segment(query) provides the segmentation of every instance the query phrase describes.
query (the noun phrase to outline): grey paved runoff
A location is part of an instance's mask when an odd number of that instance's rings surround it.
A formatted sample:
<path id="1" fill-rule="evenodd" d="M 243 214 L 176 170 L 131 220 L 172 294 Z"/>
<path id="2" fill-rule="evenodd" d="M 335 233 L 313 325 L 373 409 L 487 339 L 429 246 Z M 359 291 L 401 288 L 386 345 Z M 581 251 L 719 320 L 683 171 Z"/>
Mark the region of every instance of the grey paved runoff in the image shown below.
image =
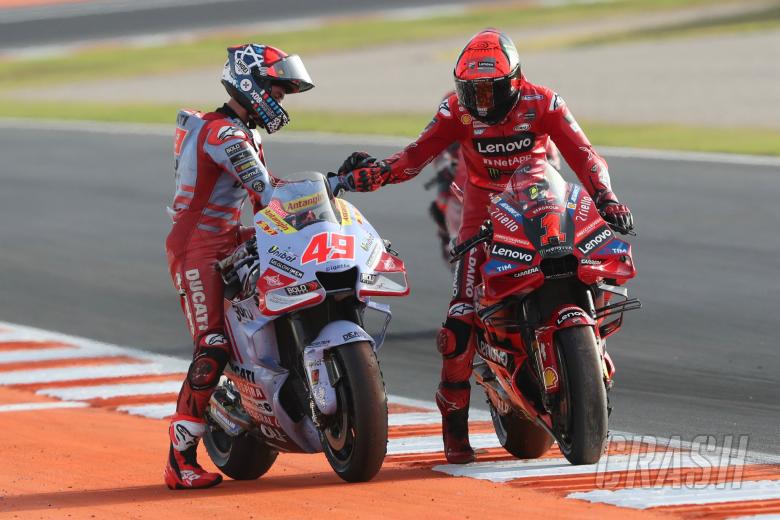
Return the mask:
<path id="1" fill-rule="evenodd" d="M 749 434 L 751 450 L 780 453 L 780 409 L 778 329 L 780 297 L 778 223 L 780 219 L 780 172 L 778 167 L 651 159 L 611 158 L 615 190 L 634 210 L 640 236 L 633 241 L 639 274 L 629 289 L 644 302 L 644 309 L 626 316 L 624 330 L 608 343 L 617 367 L 612 429 L 665 436 L 680 435 L 687 441 L 700 434 Z M 73 131 L 0 128 L 0 319 L 187 357 L 192 351 L 176 297 L 167 274 L 163 242 L 170 225 L 164 211 L 173 187 L 170 140 L 158 136 L 100 134 Z M 433 226 L 426 214 L 431 194 L 422 190 L 423 178 L 374 193 L 349 195 L 385 237 L 391 239 L 409 265 L 412 296 L 393 301 L 392 337 L 380 354 L 389 393 L 431 399 L 437 382 L 439 360 L 434 348 L 434 334 L 444 314 L 452 282 L 438 255 Z M 386 146 L 332 145 L 268 140 L 267 149 L 271 170 L 282 174 L 304 169 L 333 170 L 351 150 L 364 148 L 380 157 L 396 150 Z"/>

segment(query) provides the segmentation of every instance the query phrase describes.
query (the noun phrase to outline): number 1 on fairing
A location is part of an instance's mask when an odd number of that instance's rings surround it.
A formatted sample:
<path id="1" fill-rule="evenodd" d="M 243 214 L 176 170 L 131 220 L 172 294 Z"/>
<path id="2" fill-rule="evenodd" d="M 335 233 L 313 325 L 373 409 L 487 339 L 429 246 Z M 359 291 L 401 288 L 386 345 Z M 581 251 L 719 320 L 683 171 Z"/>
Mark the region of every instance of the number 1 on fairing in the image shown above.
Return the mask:
<path id="1" fill-rule="evenodd" d="M 547 214 L 540 220 L 546 232 L 541 236 L 541 245 L 550 245 L 552 238 L 556 239 L 555 243 L 559 244 L 565 241 L 566 237 L 565 233 L 561 233 L 560 229 L 561 227 L 561 215 L 557 213 L 552 212 Z"/>

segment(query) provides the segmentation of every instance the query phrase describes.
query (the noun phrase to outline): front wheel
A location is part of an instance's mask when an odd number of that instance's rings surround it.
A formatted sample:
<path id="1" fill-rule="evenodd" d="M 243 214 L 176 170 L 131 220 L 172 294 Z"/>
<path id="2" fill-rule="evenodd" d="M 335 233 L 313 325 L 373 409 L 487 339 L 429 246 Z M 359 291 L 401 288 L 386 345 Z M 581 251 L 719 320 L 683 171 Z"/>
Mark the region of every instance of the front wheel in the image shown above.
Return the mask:
<path id="1" fill-rule="evenodd" d="M 255 480 L 267 472 L 276 460 L 278 452 L 273 450 L 256 438 L 246 433 L 235 437 L 229 435 L 217 427 L 207 428 L 204 438 L 204 444 L 213 463 L 225 474 L 235 480 Z"/>
<path id="2" fill-rule="evenodd" d="M 606 444 L 608 429 L 607 396 L 595 337 L 592 329 L 588 327 L 573 327 L 559 330 L 555 336 L 555 343 L 558 356 L 560 375 L 559 398 L 553 416 L 553 426 L 558 436 L 560 450 L 569 462 L 576 465 L 583 464 L 595 464 L 600 458 Z"/>
<path id="3" fill-rule="evenodd" d="M 338 347 L 333 350 L 333 360 L 340 375 L 339 379 L 335 385 L 338 403 L 336 413 L 328 417 L 322 432 L 322 441 L 324 453 L 334 471 L 346 482 L 364 482 L 372 479 L 380 469 L 385 457 L 387 446 L 387 402 L 384 385 L 376 357 L 369 342 L 357 342 Z"/>
<path id="4" fill-rule="evenodd" d="M 491 416 L 498 440 L 503 448 L 512 455 L 520 459 L 533 459 L 538 458 L 545 454 L 553 444 L 554 440 L 546 431 L 518 412 L 513 410 L 502 417 L 491 403 L 490 408 Z"/>

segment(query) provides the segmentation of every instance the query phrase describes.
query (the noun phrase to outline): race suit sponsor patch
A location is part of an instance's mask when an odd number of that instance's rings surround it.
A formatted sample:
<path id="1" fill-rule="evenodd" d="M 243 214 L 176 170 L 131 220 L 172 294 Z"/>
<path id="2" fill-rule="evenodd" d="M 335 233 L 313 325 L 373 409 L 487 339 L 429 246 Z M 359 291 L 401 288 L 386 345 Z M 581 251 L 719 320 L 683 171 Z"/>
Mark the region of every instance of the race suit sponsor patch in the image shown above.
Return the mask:
<path id="1" fill-rule="evenodd" d="M 225 147 L 225 151 L 228 156 L 233 156 L 240 153 L 244 151 L 248 151 L 249 147 L 246 142 L 242 141 L 243 142 L 236 143 L 229 146 Z"/>
<path id="2" fill-rule="evenodd" d="M 234 138 L 238 138 L 245 139 L 249 136 L 242 130 L 236 127 L 232 126 L 225 126 L 220 128 L 216 135 L 217 139 L 221 142 L 227 141 L 229 139 Z"/>
<path id="3" fill-rule="evenodd" d="M 238 172 L 242 172 L 251 168 L 255 168 L 258 164 L 254 159 L 250 159 L 248 160 L 235 166 L 236 171 Z"/>
<path id="4" fill-rule="evenodd" d="M 521 132 L 510 136 L 490 137 L 478 138 L 472 139 L 474 148 L 481 154 L 488 157 L 495 156 L 511 155 L 529 151 L 534 147 L 536 136 L 533 132 Z"/>
<path id="5" fill-rule="evenodd" d="M 441 103 L 438 110 L 438 114 L 446 118 L 451 118 L 451 113 L 449 107 L 448 99 L 444 99 Z"/>
<path id="6" fill-rule="evenodd" d="M 558 109 L 563 106 L 565 102 L 562 97 L 557 94 L 554 94 L 551 100 L 549 108 L 549 111 L 554 111 Z"/>
<path id="7" fill-rule="evenodd" d="M 237 165 L 247 160 L 252 159 L 254 155 L 247 145 L 243 147 L 238 150 L 240 151 L 233 154 L 228 154 L 230 160 L 232 164 Z"/>
<path id="8" fill-rule="evenodd" d="M 241 182 L 245 184 L 249 184 L 255 177 L 259 175 L 259 171 L 256 167 L 248 170 L 237 173 Z"/>

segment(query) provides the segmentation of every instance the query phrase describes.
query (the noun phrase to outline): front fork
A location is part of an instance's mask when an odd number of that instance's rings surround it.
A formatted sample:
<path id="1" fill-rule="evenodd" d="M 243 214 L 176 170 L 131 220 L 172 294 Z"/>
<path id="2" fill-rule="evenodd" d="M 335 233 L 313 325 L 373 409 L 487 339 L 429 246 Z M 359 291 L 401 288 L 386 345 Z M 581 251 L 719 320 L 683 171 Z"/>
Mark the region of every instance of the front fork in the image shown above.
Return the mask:
<path id="1" fill-rule="evenodd" d="M 575 327 L 591 327 L 596 340 L 603 381 L 607 392 L 611 389 L 613 382 L 612 378 L 615 372 L 615 366 L 606 350 L 606 342 L 601 336 L 595 307 L 591 290 L 586 290 L 587 304 L 584 308 L 574 305 L 561 305 L 554 310 L 545 324 L 533 330 L 533 335 L 529 335 L 530 352 L 534 353 L 532 357 L 536 362 L 535 370 L 540 382 L 546 411 L 550 412 L 554 397 L 560 389 L 558 360 L 555 348 L 555 337 L 558 332 L 566 328 Z"/>

